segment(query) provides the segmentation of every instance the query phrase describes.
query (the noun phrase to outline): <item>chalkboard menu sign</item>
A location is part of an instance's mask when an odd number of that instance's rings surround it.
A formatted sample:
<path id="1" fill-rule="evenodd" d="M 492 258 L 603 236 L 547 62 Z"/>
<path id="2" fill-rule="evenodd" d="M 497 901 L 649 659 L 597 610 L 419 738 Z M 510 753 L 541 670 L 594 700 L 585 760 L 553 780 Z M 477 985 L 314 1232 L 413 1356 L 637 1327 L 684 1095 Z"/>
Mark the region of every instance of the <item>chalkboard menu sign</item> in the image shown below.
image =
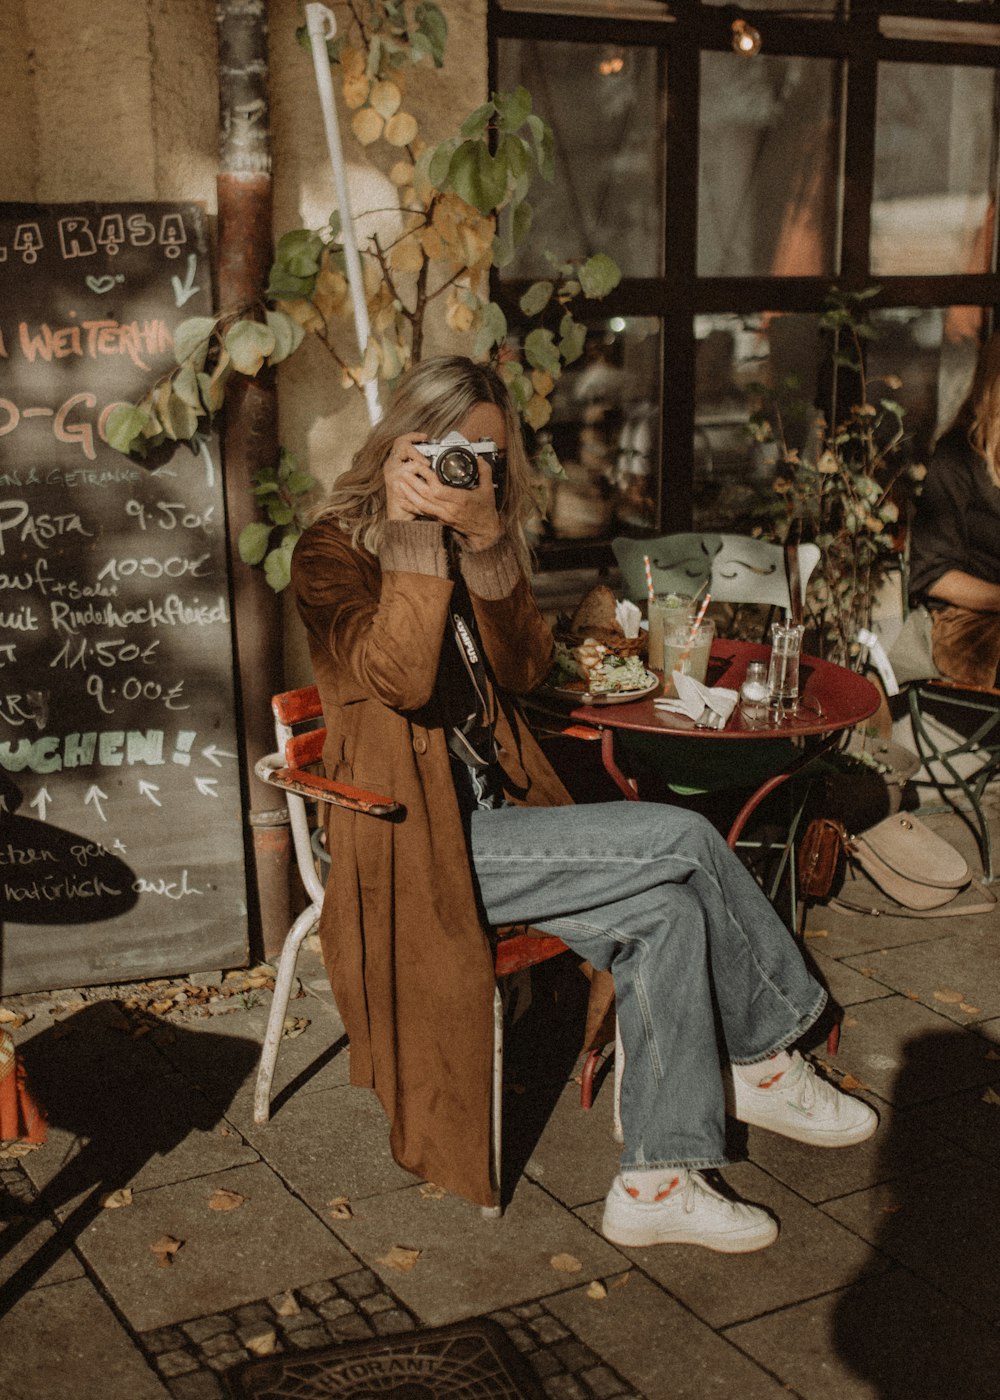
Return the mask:
<path id="1" fill-rule="evenodd" d="M 234 694 L 232 628 L 222 485 L 215 443 L 170 445 L 138 463 L 107 446 L 104 426 L 115 403 L 137 399 L 172 363 L 173 329 L 183 319 L 212 312 L 211 271 L 204 215 L 197 205 L 0 205 L 0 992 L 109 983 L 241 963 L 247 954 L 246 874 Z"/>

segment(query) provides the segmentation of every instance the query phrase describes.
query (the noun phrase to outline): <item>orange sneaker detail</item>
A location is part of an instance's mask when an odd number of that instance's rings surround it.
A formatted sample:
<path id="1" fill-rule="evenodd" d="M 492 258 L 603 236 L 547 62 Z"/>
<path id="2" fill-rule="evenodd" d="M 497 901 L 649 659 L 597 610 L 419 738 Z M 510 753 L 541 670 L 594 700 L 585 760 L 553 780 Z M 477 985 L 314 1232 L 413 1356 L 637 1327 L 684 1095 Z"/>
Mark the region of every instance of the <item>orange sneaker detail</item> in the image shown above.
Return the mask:
<path id="1" fill-rule="evenodd" d="M 679 1184 L 680 1178 L 676 1175 L 667 1186 L 659 1190 L 654 1197 L 654 1203 L 665 1199 L 670 1196 Z"/>

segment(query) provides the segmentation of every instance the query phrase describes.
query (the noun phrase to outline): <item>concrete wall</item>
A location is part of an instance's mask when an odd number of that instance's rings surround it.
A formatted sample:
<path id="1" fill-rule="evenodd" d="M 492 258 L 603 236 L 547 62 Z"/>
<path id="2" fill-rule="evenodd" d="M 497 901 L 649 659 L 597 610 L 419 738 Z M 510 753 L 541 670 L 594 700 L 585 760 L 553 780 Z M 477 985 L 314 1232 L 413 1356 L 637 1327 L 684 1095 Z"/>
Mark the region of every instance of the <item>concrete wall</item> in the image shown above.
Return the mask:
<path id="1" fill-rule="evenodd" d="M 215 215 L 218 135 L 217 43 L 214 0 L 3 0 L 0 28 L 0 65 L 5 91 L 0 107 L 0 196 L 4 201 L 55 202 L 126 199 L 198 201 Z M 268 2 L 275 236 L 292 227 L 323 225 L 336 203 L 310 55 L 296 42 L 295 31 L 305 21 L 301 0 L 272 0 Z M 341 388 L 339 374 L 322 345 L 311 339 L 279 374 L 280 440 L 325 484 L 344 466 L 368 428 L 362 395 Z M 416 117 L 425 140 L 440 141 L 485 97 L 487 66 L 485 0 L 441 0 L 450 29 L 445 68 L 435 71 L 427 61 L 409 72 L 405 106 Z M 350 133 L 349 113 L 340 108 L 352 208 L 356 216 L 395 204 L 395 193 L 384 172 L 392 161 L 364 150 Z M 289 684 L 301 683 L 307 674 L 296 627 L 289 627 Z M 340 23 L 346 24 L 346 6 L 333 7 Z M 429 337 L 429 349 L 441 345 L 440 334 Z M 362 233 L 373 222 L 360 219 Z"/>

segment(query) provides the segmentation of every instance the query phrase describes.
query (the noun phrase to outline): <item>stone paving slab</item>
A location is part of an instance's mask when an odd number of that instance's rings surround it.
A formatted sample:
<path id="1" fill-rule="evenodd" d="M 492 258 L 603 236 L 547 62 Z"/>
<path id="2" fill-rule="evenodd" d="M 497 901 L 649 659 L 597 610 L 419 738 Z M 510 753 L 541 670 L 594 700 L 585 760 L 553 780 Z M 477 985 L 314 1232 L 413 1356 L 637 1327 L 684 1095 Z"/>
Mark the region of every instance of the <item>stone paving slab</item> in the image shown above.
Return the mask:
<path id="1" fill-rule="evenodd" d="M 727 1330 L 726 1337 L 783 1381 L 802 1400 L 996 1400 L 1000 1393 L 1000 1337 L 994 1329 L 977 1323 L 935 1291 L 899 1268 L 839 1292 L 810 1298 L 795 1306 Z"/>
<path id="2" fill-rule="evenodd" d="M 294 1096 L 278 1108 L 266 1125 L 254 1124 L 251 1104 L 241 1098 L 230 1110 L 231 1120 L 261 1155 L 315 1210 L 322 1212 L 332 1198 L 345 1195 L 353 1201 L 414 1185 L 416 1177 L 393 1162 L 388 1143 L 389 1131 L 386 1117 L 374 1092 L 360 1087 L 350 1086 Z"/>
<path id="3" fill-rule="evenodd" d="M 924 1130 L 972 1155 L 993 1164 L 1000 1162 L 1000 1095 L 992 1085 L 985 1089 L 978 1087 L 910 1109 L 905 1116 L 919 1129 Z M 922 1158 L 921 1165 L 927 1165 L 927 1158 Z"/>
<path id="4" fill-rule="evenodd" d="M 580 1104 L 580 1085 L 572 1080 L 565 1088 L 541 1136 L 537 1141 L 525 1166 L 526 1174 L 565 1205 L 573 1207 L 603 1199 L 618 1168 L 622 1148 L 612 1138 L 613 1106 L 613 1073 L 608 1073 L 603 1079 L 591 1108 L 585 1111 Z"/>
<path id="5" fill-rule="evenodd" d="M 607 1294 L 602 1300 L 589 1297 L 585 1288 L 562 1292 L 547 1300 L 547 1307 L 648 1400 L 743 1400 L 787 1400 L 787 1390 L 691 1314 L 639 1270 L 631 1270 L 624 1286 L 615 1286 L 615 1278 L 607 1281 Z"/>
<path id="6" fill-rule="evenodd" d="M 131 1207 L 101 1212 L 79 1240 L 79 1248 L 132 1327 L 141 1332 L 232 1307 L 356 1267 L 356 1262 L 310 1210 L 292 1195 L 264 1164 L 255 1164 L 136 1193 Z M 169 1267 L 161 1267 L 150 1247 L 165 1235 L 184 1242 Z M 245 1196 L 245 1204 L 229 1212 L 210 1209 L 208 1202 L 217 1187 Z"/>
<path id="7" fill-rule="evenodd" d="M 586 1282 L 624 1269 L 627 1264 L 618 1250 L 589 1229 L 532 1182 L 522 1179 L 501 1219 L 485 1219 L 475 1205 L 450 1195 L 437 1200 L 417 1187 L 357 1202 L 352 1221 L 335 1222 L 338 1236 L 373 1270 L 426 1325 L 439 1325 L 545 1297 L 565 1287 L 568 1275 L 552 1266 L 552 1257 L 567 1254 L 580 1263 L 572 1281 Z M 394 1245 L 420 1252 L 413 1269 L 403 1273 L 382 1262 Z"/>
<path id="8" fill-rule="evenodd" d="M 80 1400 L 169 1400 L 169 1392 L 147 1365 L 142 1353 L 89 1280 L 79 1279 L 37 1288 L 25 1296 L 0 1320 L 0 1394 L 7 1400 L 47 1400 L 60 1395 Z"/>
<path id="9" fill-rule="evenodd" d="M 1000 1275 L 996 1269 L 1000 1251 L 1000 1172 L 976 1161 L 957 1169 L 929 1171 L 827 1203 L 822 1209 L 967 1310 L 987 1323 L 1000 1323 Z"/>
<path id="10" fill-rule="evenodd" d="M 808 935 L 806 939 L 806 953 L 814 960 L 819 979 L 828 990 L 833 1001 L 841 1007 L 849 1007 L 857 1003 L 891 995 L 891 989 L 858 972 L 837 957 L 826 955 L 827 940 Z"/>
<path id="11" fill-rule="evenodd" d="M 878 981 L 896 991 L 912 997 L 962 1026 L 1000 1016 L 1000 930 L 989 927 L 967 930 L 950 937 L 940 937 L 930 942 L 893 948 L 879 955 L 876 970 Z M 857 966 L 855 959 L 846 959 L 848 966 Z"/>
<path id="12" fill-rule="evenodd" d="M 838 1071 L 849 1072 L 866 1088 L 899 1107 L 952 1094 L 959 1090 L 999 1079 L 1000 1062 L 987 1058 L 991 1046 L 981 1035 L 959 1028 L 936 1011 L 898 994 L 852 1007 L 854 1023 L 842 1038 L 836 1065 Z"/>
<path id="13" fill-rule="evenodd" d="M 884 1270 L 887 1262 L 847 1228 L 828 1229 L 823 1215 L 749 1161 L 725 1168 L 724 1181 L 740 1198 L 762 1206 L 778 1218 L 782 1230 L 776 1243 L 764 1250 L 746 1254 L 721 1254 L 688 1245 L 668 1245 L 638 1250 L 622 1248 L 622 1252 L 712 1328 L 723 1328 L 746 1318 L 791 1304 L 804 1297 L 843 1286 L 864 1272 Z M 590 1206 L 579 1215 L 597 1228 L 601 1211 Z M 824 1153 L 815 1148 L 816 1169 L 821 1172 Z"/>

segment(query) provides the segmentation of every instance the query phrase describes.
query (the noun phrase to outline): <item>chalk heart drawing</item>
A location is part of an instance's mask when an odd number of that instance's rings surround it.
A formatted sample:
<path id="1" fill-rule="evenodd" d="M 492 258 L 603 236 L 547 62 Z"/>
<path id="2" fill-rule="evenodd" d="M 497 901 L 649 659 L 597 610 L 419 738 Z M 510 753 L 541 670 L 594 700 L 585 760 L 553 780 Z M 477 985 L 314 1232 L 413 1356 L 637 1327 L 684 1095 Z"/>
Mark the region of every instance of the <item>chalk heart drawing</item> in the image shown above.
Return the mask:
<path id="1" fill-rule="evenodd" d="M 110 274 L 103 277 L 96 277 L 88 275 L 85 280 L 88 288 L 96 294 L 102 295 L 112 290 L 120 278 Z"/>

